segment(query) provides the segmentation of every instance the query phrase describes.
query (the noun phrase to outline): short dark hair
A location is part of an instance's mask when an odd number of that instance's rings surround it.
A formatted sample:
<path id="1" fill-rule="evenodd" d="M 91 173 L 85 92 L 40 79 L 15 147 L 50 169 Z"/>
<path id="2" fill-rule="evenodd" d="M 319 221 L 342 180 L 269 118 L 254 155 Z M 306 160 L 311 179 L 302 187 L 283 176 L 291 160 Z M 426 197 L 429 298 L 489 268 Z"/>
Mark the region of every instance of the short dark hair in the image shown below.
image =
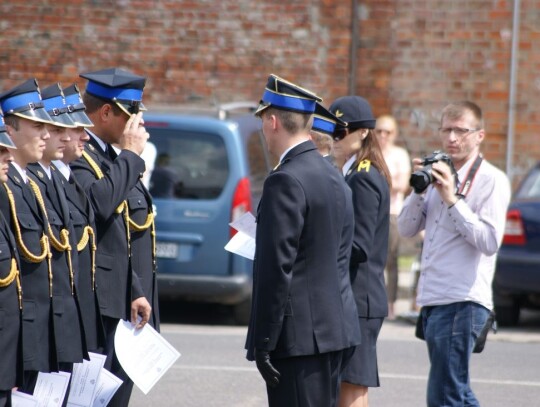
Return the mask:
<path id="1" fill-rule="evenodd" d="M 4 115 L 4 120 L 5 124 L 10 126 L 14 128 L 14 129 L 18 131 L 19 129 L 19 122 L 20 124 L 19 118 L 15 115 L 6 115 L 5 117 Z"/>
<path id="2" fill-rule="evenodd" d="M 311 127 L 313 115 L 309 113 L 302 113 L 273 108 L 271 105 L 270 107 L 266 109 L 266 113 L 275 115 L 279 118 L 285 130 L 291 134 L 294 134 L 304 130 L 310 129 Z"/>
<path id="3" fill-rule="evenodd" d="M 93 113 L 100 109 L 103 105 L 107 104 L 111 105 L 113 110 L 113 115 L 117 116 L 124 113 L 114 102 L 107 100 L 101 98 L 90 94 L 86 92 L 83 96 L 83 102 L 85 106 L 87 115 Z"/>

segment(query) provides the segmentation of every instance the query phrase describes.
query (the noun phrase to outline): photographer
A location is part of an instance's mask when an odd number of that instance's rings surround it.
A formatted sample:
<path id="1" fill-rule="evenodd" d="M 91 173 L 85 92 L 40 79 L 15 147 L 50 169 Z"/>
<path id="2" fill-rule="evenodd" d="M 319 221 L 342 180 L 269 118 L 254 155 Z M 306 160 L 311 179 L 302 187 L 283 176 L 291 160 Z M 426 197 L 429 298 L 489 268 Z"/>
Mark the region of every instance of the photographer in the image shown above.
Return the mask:
<path id="1" fill-rule="evenodd" d="M 485 137 L 481 108 L 470 101 L 450 104 L 443 109 L 439 134 L 445 154 L 437 152 L 427 160 L 414 159 L 415 171 L 411 179 L 414 190 L 406 200 L 402 211 L 398 218 L 398 227 L 401 234 L 410 237 L 425 229 L 417 302 L 422 308 L 420 316 L 420 333 L 426 340 L 431 366 L 428 380 L 427 405 L 432 407 L 449 406 L 480 406 L 470 386 L 469 360 L 479 334 L 486 323 L 493 307 L 491 285 L 494 273 L 496 254 L 503 237 L 506 212 L 510 197 L 510 184 L 505 174 L 482 158 L 479 148 Z M 418 185 L 418 178 L 427 177 L 428 185 Z M 453 174 L 450 162 L 458 174 Z"/>

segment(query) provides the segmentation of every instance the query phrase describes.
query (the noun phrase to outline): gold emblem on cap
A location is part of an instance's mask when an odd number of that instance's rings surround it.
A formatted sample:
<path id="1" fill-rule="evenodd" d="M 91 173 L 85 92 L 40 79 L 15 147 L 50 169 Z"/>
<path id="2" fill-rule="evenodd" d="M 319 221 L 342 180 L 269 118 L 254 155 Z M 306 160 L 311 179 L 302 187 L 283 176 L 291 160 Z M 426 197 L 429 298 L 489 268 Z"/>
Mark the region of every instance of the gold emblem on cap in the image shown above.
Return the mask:
<path id="1" fill-rule="evenodd" d="M 335 113 L 335 116 L 338 117 L 338 118 L 343 116 L 343 114 L 338 108 Z"/>

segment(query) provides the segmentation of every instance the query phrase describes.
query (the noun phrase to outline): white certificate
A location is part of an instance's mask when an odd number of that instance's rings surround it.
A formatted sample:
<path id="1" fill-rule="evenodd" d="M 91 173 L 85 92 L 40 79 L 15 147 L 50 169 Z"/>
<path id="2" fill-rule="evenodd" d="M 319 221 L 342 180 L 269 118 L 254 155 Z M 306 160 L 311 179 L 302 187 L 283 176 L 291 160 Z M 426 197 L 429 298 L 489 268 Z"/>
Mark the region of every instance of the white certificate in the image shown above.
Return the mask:
<path id="1" fill-rule="evenodd" d="M 148 323 L 142 329 L 137 329 L 129 322 L 120 320 L 117 327 L 114 342 L 116 354 L 119 361 L 124 370 L 141 391 L 146 395 L 155 384 L 174 363 L 180 355 L 178 351 L 171 345 L 156 331 Z"/>
<path id="2" fill-rule="evenodd" d="M 123 382 L 123 381 L 110 372 L 103 368 L 100 373 L 99 378 L 94 394 L 94 399 L 91 405 L 93 407 L 103 407 L 107 406 L 109 402 Z"/>
<path id="3" fill-rule="evenodd" d="M 91 406 L 94 394 L 99 378 L 99 377 L 107 356 L 94 353 L 89 353 L 90 361 L 85 360 L 81 363 L 74 363 L 73 368 L 70 390 L 67 405 L 69 407 L 84 407 Z"/>
<path id="4" fill-rule="evenodd" d="M 228 251 L 241 256 L 249 259 L 254 261 L 255 253 L 255 249 L 256 245 L 255 243 L 255 239 L 246 234 L 242 232 L 238 231 L 230 240 L 224 248 Z"/>
<path id="5" fill-rule="evenodd" d="M 34 396 L 23 393 L 16 390 L 12 390 L 11 396 L 12 398 L 12 407 L 38 407 L 38 401 Z"/>
<path id="6" fill-rule="evenodd" d="M 257 237 L 256 236 L 256 220 L 254 216 L 251 212 L 246 212 L 241 216 L 237 219 L 228 224 L 236 230 L 245 234 L 253 238 Z"/>
<path id="7" fill-rule="evenodd" d="M 67 372 L 47 373 L 39 372 L 35 388 L 33 394 L 34 397 L 38 399 L 38 407 L 61 407 L 64 399 L 71 375 Z"/>

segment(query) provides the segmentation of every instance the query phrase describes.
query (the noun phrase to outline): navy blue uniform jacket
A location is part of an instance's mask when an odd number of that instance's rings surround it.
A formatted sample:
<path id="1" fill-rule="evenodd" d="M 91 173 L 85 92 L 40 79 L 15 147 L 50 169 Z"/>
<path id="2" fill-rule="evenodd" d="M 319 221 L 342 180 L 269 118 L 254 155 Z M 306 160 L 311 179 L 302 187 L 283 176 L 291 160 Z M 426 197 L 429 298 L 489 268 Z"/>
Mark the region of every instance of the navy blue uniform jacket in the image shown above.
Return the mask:
<path id="1" fill-rule="evenodd" d="M 89 351 L 96 352 L 105 346 L 104 328 L 102 324 L 96 288 L 94 279 L 92 275 L 92 253 L 91 251 L 92 241 L 91 237 L 86 245 L 81 251 L 77 251 L 77 244 L 81 239 L 87 226 L 91 226 L 95 233 L 94 213 L 86 195 L 81 187 L 72 175 L 68 180 L 54 167 L 52 167 L 61 178 L 61 182 L 65 192 L 69 209 L 72 226 L 72 234 L 74 238 L 73 251 L 72 249 L 73 264 L 77 274 L 77 293 L 82 316 L 87 347 Z"/>
<path id="2" fill-rule="evenodd" d="M 145 169 L 144 160 L 135 153 L 125 150 L 114 159 L 103 151 L 92 136 L 85 146 L 85 150 L 100 168 L 104 175 L 103 179 L 97 179 L 96 173 L 84 158 L 80 158 L 70 164 L 71 168 L 76 179 L 86 192 L 95 214 L 95 222 L 97 231 L 96 280 L 99 303 L 102 315 L 118 319 L 130 320 L 131 301 L 144 295 L 138 276 L 132 270 L 129 260 L 125 221 L 122 213 L 117 213 L 116 209 L 127 197 L 130 190 L 135 186 Z M 109 144 L 108 149 L 113 150 Z"/>
<path id="3" fill-rule="evenodd" d="M 2 361 L 0 364 L 0 391 L 10 391 L 14 386 L 21 385 L 22 363 L 21 332 L 21 313 L 19 306 L 17 286 L 17 282 L 13 281 L 9 286 L 0 287 L 0 348 L 2 352 Z M 13 257 L 18 262 L 16 244 L 3 215 L 0 212 L 0 279 L 5 279 L 10 274 Z M 0 184 L 0 188 L 5 188 Z"/>
<path id="4" fill-rule="evenodd" d="M 253 297 L 252 310 L 246 345 L 248 359 L 253 361 L 255 348 L 271 352 L 272 359 L 303 355 L 311 355 L 341 350 L 359 344 L 360 331 L 348 271 L 352 233 L 353 218 L 350 193 L 341 175 L 319 153 L 312 141 L 305 141 L 289 151 L 278 168 L 269 175 L 265 182 L 262 196 L 257 213 L 256 250 L 254 265 Z"/>
<path id="5" fill-rule="evenodd" d="M 74 363 L 82 362 L 83 357 L 88 358 L 81 313 L 76 294 L 76 278 L 78 274 L 73 267 L 73 283 L 71 280 L 67 252 L 57 250 L 51 245 L 52 256 L 51 260 L 53 279 L 53 296 L 52 300 L 54 333 L 58 362 Z M 70 232 L 70 244 L 72 248 L 75 243 L 71 231 L 71 222 L 69 214 L 69 210 L 62 186 L 58 183 L 57 174 L 52 173 L 52 180 L 48 178 L 40 164 L 36 163 L 27 165 L 27 175 L 34 180 L 40 189 L 47 213 L 47 219 L 54 235 L 58 241 L 62 228 Z"/>
<path id="6" fill-rule="evenodd" d="M 49 292 L 49 278 L 47 260 L 37 263 L 29 262 L 19 250 L 21 270 L 21 280 L 23 291 L 23 356 L 24 370 L 30 370 L 48 372 L 58 370 L 57 358 L 53 335 L 52 308 Z M 33 254 L 37 255 L 41 253 L 40 240 L 44 231 L 44 222 L 33 193 L 28 185 L 24 184 L 18 171 L 10 164 L 7 184 L 13 193 L 16 209 L 17 220 L 24 244 Z M 13 232 L 14 230 L 15 220 L 11 215 L 6 189 L 0 187 L 0 207 Z"/>
<path id="7" fill-rule="evenodd" d="M 388 316 L 388 306 L 384 276 L 388 247 L 390 197 L 388 184 L 384 176 L 372 165 L 367 161 L 360 163 L 356 162 L 347 173 L 345 178 L 352 191 L 355 223 L 351 262 L 351 279 L 359 317 L 380 318 Z"/>

